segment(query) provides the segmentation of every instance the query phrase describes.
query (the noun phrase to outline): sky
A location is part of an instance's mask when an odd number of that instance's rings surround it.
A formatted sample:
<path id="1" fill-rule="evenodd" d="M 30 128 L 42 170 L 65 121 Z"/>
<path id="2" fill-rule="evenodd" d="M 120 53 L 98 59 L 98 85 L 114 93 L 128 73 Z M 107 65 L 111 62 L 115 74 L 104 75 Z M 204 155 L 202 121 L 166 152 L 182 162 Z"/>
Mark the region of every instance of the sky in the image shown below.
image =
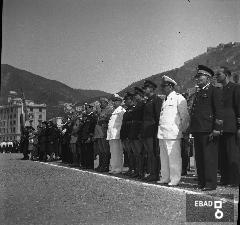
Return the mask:
<path id="1" fill-rule="evenodd" d="M 206 51 L 207 47 L 213 47 L 221 43 L 227 43 L 233 41 L 240 41 L 240 0 L 101 0 L 4 0 L 3 4 L 2 25 L 2 64 L 8 64 L 53 80 L 57 80 L 64 83 L 73 88 L 88 89 L 95 89 L 113 93 L 117 92 L 134 82 L 152 75 L 182 66 L 184 62 Z"/>

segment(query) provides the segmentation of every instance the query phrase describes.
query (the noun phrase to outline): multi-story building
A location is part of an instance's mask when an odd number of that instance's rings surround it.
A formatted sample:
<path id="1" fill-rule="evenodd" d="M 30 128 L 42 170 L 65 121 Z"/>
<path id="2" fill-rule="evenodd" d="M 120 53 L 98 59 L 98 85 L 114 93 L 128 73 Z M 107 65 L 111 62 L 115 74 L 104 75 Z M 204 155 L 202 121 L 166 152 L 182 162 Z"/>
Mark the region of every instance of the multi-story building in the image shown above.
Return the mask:
<path id="1" fill-rule="evenodd" d="M 3 106 L 0 106 L 0 142 L 5 141 L 9 141 L 20 140 L 21 133 L 20 126 L 20 117 L 22 110 L 22 102 L 21 98 L 8 98 L 8 104 Z M 29 125 L 36 129 L 39 124 L 46 120 L 46 104 L 37 104 L 29 100 L 26 100 L 27 109 L 29 117 Z"/>

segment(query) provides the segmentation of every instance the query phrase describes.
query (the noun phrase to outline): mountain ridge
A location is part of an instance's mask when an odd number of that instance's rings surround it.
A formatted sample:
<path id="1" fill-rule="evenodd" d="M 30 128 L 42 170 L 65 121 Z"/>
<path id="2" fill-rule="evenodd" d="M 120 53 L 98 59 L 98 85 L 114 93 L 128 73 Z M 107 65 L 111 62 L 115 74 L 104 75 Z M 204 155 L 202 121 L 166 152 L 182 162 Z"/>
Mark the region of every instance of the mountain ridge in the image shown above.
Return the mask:
<path id="1" fill-rule="evenodd" d="M 51 80 L 47 78 L 41 76 L 12 66 L 7 64 L 1 64 L 1 89 L 0 104 L 6 104 L 9 91 L 16 91 L 20 95 L 22 89 L 25 95 L 26 99 L 30 99 L 37 103 L 47 103 L 47 117 L 48 119 L 55 116 L 61 116 L 63 113 L 63 109 L 60 110 L 60 102 L 73 103 L 83 104 L 90 101 L 98 99 L 100 97 L 106 97 L 110 95 L 110 93 L 98 90 L 92 90 L 76 89 L 72 88 L 61 82 L 55 80 Z M 57 115 L 53 115 L 52 110 L 57 107 L 60 111 Z M 53 111 L 56 113 L 56 110 Z"/>
<path id="2" fill-rule="evenodd" d="M 134 82 L 126 87 L 118 93 L 121 95 L 128 91 L 132 91 L 134 86 L 142 86 L 145 80 L 148 79 L 155 82 L 159 86 L 161 83 L 161 79 L 163 75 L 169 76 L 175 80 L 178 84 L 177 90 L 180 92 L 183 92 L 190 88 L 194 86 L 194 76 L 196 72 L 196 68 L 198 64 L 203 64 L 210 67 L 210 68 L 215 69 L 219 66 L 227 66 L 232 72 L 234 77 L 237 73 L 239 77 L 240 71 L 240 42 L 231 42 L 226 44 L 222 44 L 222 43 L 215 47 L 207 47 L 207 51 L 191 59 L 186 61 L 181 67 L 170 70 L 152 75 L 144 79 Z M 158 89 L 157 92 L 161 94 L 161 90 Z"/>

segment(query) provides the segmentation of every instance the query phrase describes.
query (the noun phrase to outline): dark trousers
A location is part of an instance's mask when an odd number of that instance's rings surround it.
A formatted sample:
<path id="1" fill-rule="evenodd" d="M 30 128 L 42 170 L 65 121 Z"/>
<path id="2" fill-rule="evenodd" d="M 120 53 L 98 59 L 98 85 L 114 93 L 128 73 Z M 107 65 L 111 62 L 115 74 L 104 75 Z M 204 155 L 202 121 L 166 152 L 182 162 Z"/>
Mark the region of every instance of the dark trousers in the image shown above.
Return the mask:
<path id="1" fill-rule="evenodd" d="M 23 150 L 22 150 L 24 158 L 28 158 L 29 156 L 28 155 L 29 153 L 28 149 L 29 143 L 30 142 L 27 141 L 23 142 Z"/>
<path id="2" fill-rule="evenodd" d="M 143 139 L 143 141 L 144 151 L 147 152 L 147 156 L 148 160 L 147 162 L 150 174 L 150 176 L 152 176 L 156 177 L 157 180 L 159 176 L 160 166 L 160 153 L 159 148 L 157 144 L 157 139 L 152 137 L 150 137 Z"/>
<path id="3" fill-rule="evenodd" d="M 84 143 L 82 144 L 81 145 L 81 150 L 82 156 L 81 163 L 82 161 L 82 166 L 88 169 L 94 169 L 94 152 L 93 143 Z"/>
<path id="4" fill-rule="evenodd" d="M 189 169 L 190 159 L 189 154 L 189 150 L 190 146 L 188 145 L 186 140 L 182 138 L 181 143 L 181 149 L 182 165 L 182 174 L 187 174 L 187 170 Z"/>
<path id="5" fill-rule="evenodd" d="M 217 184 L 217 179 L 218 159 L 218 145 L 219 139 L 218 137 L 214 137 L 214 139 L 210 141 L 209 138 L 209 133 L 194 133 L 193 136 L 194 136 L 195 154 L 196 163 L 198 178 L 199 185 L 203 187 L 216 188 Z"/>
<path id="6" fill-rule="evenodd" d="M 239 148 L 237 144 L 237 138 L 235 133 L 225 133 L 220 137 L 219 154 L 219 167 L 221 175 L 221 181 L 225 184 L 239 185 L 240 181 L 240 153 Z"/>

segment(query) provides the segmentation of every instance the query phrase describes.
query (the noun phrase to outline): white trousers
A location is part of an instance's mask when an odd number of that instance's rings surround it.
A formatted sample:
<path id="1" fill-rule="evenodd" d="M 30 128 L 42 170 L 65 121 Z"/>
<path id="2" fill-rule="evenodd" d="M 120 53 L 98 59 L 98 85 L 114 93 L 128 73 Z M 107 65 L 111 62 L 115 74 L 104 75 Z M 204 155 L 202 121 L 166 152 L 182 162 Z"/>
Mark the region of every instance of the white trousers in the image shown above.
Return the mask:
<path id="1" fill-rule="evenodd" d="M 182 169 L 181 147 L 181 139 L 173 139 L 169 140 L 160 139 L 159 142 L 160 150 L 161 170 L 161 177 L 162 175 L 161 181 L 168 183 L 170 182 L 175 185 L 176 185 L 180 182 Z"/>
<path id="2" fill-rule="evenodd" d="M 109 140 L 110 150 L 111 156 L 110 163 L 111 167 L 111 171 L 118 172 L 122 172 L 123 166 L 123 149 L 122 144 L 120 139 L 112 139 L 114 140 Z"/>

